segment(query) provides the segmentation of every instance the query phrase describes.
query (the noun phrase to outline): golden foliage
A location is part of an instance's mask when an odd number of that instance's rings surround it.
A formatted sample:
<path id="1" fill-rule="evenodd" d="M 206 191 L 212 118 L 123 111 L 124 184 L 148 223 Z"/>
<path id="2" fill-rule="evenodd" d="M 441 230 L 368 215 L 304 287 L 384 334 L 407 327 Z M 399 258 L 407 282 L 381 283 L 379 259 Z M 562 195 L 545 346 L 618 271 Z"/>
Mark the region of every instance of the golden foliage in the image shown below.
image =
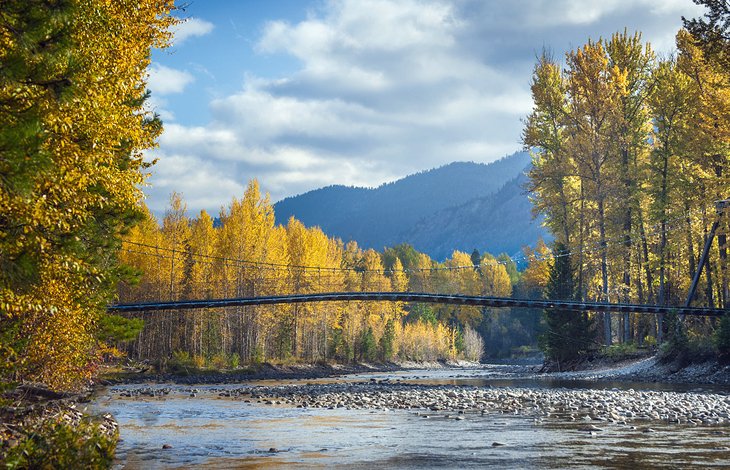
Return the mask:
<path id="1" fill-rule="evenodd" d="M 173 0 L 66 0 L 54 5 L 36 1 L 3 3 L 0 26 L 0 144 L 3 148 L 0 189 L 0 263 L 3 268 L 0 277 L 0 328 L 14 353 L 0 359 L 9 375 L 27 380 L 41 380 L 54 387 L 69 388 L 90 375 L 93 358 L 95 320 L 110 299 L 117 276 L 114 239 L 137 217 L 145 167 L 141 151 L 153 146 L 161 128 L 143 108 L 150 48 L 167 44 Z"/>

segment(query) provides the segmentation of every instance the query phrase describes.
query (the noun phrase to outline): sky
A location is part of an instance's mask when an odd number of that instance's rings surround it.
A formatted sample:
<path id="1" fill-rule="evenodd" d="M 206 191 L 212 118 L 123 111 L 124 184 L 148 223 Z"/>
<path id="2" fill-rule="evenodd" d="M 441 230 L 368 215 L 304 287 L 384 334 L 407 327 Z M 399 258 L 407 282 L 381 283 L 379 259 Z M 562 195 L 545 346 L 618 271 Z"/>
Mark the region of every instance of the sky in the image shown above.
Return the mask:
<path id="1" fill-rule="evenodd" d="M 146 153 L 149 160 L 156 159 L 145 191 L 149 208 L 161 217 L 174 190 L 182 194 L 192 215 L 203 209 L 215 215 L 234 198 L 241 198 L 249 180 L 256 178 L 273 201 L 333 184 L 373 187 L 421 171 L 456 161 L 490 162 L 521 149 L 520 137 L 524 119 L 531 110 L 530 81 L 536 58 L 544 48 L 561 61 L 566 52 L 621 30 L 640 31 L 661 57 L 671 55 L 682 16 L 699 17 L 704 10 L 687 0 L 238 0 L 191 0 L 176 14 L 186 21 L 176 27 L 172 47 L 153 51 L 148 80 L 151 97 L 148 106 L 161 116 L 165 127 L 157 148 Z"/>

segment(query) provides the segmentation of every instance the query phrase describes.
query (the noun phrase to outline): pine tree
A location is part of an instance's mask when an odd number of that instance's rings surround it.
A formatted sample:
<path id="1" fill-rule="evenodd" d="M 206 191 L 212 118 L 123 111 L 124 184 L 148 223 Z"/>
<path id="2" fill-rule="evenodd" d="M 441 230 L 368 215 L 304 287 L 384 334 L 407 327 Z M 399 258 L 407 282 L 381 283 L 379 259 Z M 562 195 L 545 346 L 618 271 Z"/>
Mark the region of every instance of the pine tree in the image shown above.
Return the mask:
<path id="1" fill-rule="evenodd" d="M 544 314 L 546 329 L 539 339 L 539 344 L 547 358 L 560 364 L 568 360 L 577 359 L 594 348 L 594 340 L 595 332 L 593 323 L 589 318 L 587 313 L 558 309 L 545 309 Z M 571 263 L 571 257 L 562 243 L 556 242 L 554 248 L 555 257 L 550 269 L 549 278 L 545 292 L 545 298 L 552 300 L 571 300 L 575 297 L 574 275 Z"/>

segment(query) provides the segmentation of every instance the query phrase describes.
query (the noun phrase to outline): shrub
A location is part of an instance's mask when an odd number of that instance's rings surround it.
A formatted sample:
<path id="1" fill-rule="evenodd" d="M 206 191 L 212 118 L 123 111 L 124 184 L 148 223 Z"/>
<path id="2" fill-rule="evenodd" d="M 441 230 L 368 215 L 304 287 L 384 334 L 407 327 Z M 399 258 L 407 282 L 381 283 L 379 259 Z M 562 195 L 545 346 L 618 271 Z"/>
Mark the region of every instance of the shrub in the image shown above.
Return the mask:
<path id="1" fill-rule="evenodd" d="M 238 369 L 240 366 L 240 357 L 237 353 L 233 353 L 230 357 L 230 361 L 229 361 L 231 370 L 232 369 Z M 254 361 L 256 362 L 256 354 L 254 357 Z"/>
<path id="2" fill-rule="evenodd" d="M 619 343 L 603 348 L 601 352 L 603 356 L 608 358 L 617 360 L 626 358 L 630 358 L 636 356 L 638 352 L 637 346 L 633 343 Z"/>
<path id="3" fill-rule="evenodd" d="M 57 416 L 42 418 L 32 424 L 24 426 L 23 433 L 11 447 L 9 443 L 3 443 L 0 447 L 0 459 L 6 469 L 35 468 L 111 468 L 118 438 L 118 431 L 109 423 L 101 423 L 84 417 L 77 423 L 66 414 L 60 412 Z"/>
<path id="4" fill-rule="evenodd" d="M 228 360 L 224 354 L 216 354 L 211 357 L 209 362 L 209 366 L 215 369 L 220 370 L 226 369 L 228 365 Z"/>
<path id="5" fill-rule="evenodd" d="M 463 343 L 464 351 L 463 349 L 464 358 L 471 361 L 479 361 L 484 354 L 484 342 L 480 334 L 473 329 L 467 326 L 464 330 L 463 335 Z"/>
<path id="6" fill-rule="evenodd" d="M 189 374 L 194 369 L 196 369 L 194 358 L 186 351 L 176 351 L 166 365 L 166 369 L 170 372 L 177 374 Z"/>
<path id="7" fill-rule="evenodd" d="M 720 362 L 725 364 L 730 363 L 730 314 L 726 313 L 720 320 L 719 327 L 716 333 L 715 341 Z"/>

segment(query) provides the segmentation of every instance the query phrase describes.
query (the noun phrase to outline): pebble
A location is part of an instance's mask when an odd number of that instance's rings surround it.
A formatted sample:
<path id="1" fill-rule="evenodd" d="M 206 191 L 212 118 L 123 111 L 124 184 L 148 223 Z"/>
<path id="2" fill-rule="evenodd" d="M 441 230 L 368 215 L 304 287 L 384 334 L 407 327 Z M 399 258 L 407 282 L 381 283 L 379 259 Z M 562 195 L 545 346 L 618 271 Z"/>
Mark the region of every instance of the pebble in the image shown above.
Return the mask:
<path id="1" fill-rule="evenodd" d="M 269 386 L 212 387 L 204 390 L 194 389 L 185 390 L 191 398 L 203 393 L 244 401 L 304 408 L 368 410 L 373 413 L 388 410 L 412 410 L 421 412 L 423 418 L 432 417 L 428 413 L 438 413 L 442 416 L 449 415 L 449 419 L 463 420 L 465 413 L 488 415 L 511 414 L 528 416 L 539 422 L 546 417 L 570 420 L 583 420 L 586 424 L 585 430 L 594 432 L 603 430 L 588 423 L 599 422 L 609 426 L 654 422 L 679 423 L 701 426 L 714 426 L 726 423 L 730 414 L 730 396 L 701 392 L 686 392 L 567 389 L 462 386 L 417 384 L 383 380 L 358 382 L 315 383 Z M 141 387 L 114 391 L 124 397 L 155 397 L 170 394 L 170 388 Z M 642 432 L 654 432 L 652 428 L 645 427 Z"/>

